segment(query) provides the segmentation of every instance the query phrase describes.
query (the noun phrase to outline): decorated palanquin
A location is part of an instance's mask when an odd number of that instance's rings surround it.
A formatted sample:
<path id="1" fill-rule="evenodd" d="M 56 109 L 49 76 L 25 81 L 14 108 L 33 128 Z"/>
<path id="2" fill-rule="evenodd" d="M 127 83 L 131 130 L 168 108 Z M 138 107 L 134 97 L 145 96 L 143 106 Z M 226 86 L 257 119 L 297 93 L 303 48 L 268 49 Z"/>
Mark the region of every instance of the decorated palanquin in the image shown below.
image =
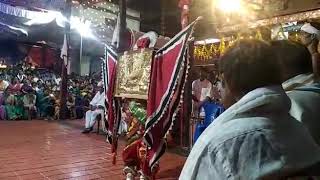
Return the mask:
<path id="1" fill-rule="evenodd" d="M 146 146 L 143 142 L 144 128 L 147 117 L 146 110 L 146 106 L 135 102 L 138 101 L 146 101 L 148 98 L 148 92 L 152 59 L 154 52 L 152 49 L 145 48 L 123 53 L 125 54 L 119 57 L 117 68 L 117 74 L 115 91 L 114 96 L 127 99 L 127 105 L 122 105 L 129 108 L 123 108 L 125 115 L 123 118 L 127 125 L 127 131 L 125 137 L 126 141 L 126 145 L 122 152 L 122 157 L 124 164 L 123 172 L 128 180 L 133 179 L 138 175 L 142 179 L 149 179 L 143 175 L 142 169 L 149 169 L 143 166 L 148 166 L 146 159 Z M 158 170 L 156 167 L 152 172 L 148 172 L 148 176 L 154 176 Z"/>
<path id="2" fill-rule="evenodd" d="M 122 159 L 124 163 L 124 167 L 123 171 L 127 180 L 133 179 L 137 176 L 140 176 L 140 179 L 145 179 L 154 178 L 157 171 L 157 167 L 153 172 L 149 171 L 147 177 L 143 174 L 142 169 L 149 169 L 146 159 L 146 152 L 147 154 L 146 146 L 143 142 L 143 137 L 145 130 L 145 123 L 147 118 L 146 107 L 148 96 L 149 85 L 151 69 L 151 64 L 154 53 L 153 47 L 155 43 L 156 39 L 150 38 L 143 36 L 137 41 L 136 49 L 125 53 L 118 58 L 116 73 L 116 82 L 114 92 L 114 96 L 119 98 L 126 99 L 126 102 L 122 104 L 122 114 L 123 112 L 122 120 L 124 120 L 127 126 L 127 131 L 125 135 L 126 145 L 122 152 Z M 142 101 L 145 103 L 136 103 L 136 101 Z"/>
<path id="3" fill-rule="evenodd" d="M 133 180 L 138 174 L 141 180 L 155 179 L 157 173 L 159 169 L 159 159 L 165 153 L 166 145 L 166 137 L 174 122 L 181 106 L 183 99 L 183 90 L 187 78 L 189 66 L 188 50 L 189 42 L 194 26 L 198 20 L 197 19 L 158 50 L 153 50 L 157 40 L 157 36 L 154 32 L 147 33 L 137 41 L 135 50 L 126 52 L 119 56 L 109 47 L 106 47 L 106 55 L 103 74 L 106 93 L 108 124 L 107 138 L 112 145 L 111 152 L 113 156 L 113 163 L 116 163 L 117 147 L 117 136 L 125 133 L 126 145 L 121 154 L 125 166 L 124 171 L 127 180 Z M 123 125 L 124 129 L 119 125 Z"/>

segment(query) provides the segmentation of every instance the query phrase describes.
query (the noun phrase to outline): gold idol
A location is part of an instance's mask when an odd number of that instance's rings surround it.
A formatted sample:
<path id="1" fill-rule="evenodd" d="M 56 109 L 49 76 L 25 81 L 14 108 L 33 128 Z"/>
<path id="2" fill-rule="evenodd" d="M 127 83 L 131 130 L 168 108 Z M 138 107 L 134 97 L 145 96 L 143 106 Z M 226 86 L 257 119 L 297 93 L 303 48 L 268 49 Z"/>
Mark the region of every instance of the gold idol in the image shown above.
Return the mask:
<path id="1" fill-rule="evenodd" d="M 117 78 L 116 85 L 115 96 L 119 97 L 132 98 L 143 99 L 147 99 L 148 90 L 149 84 L 149 79 L 151 67 L 151 63 L 153 51 L 149 49 L 143 49 L 139 50 L 130 52 L 125 52 L 125 54 L 121 56 L 118 63 L 117 72 Z"/>

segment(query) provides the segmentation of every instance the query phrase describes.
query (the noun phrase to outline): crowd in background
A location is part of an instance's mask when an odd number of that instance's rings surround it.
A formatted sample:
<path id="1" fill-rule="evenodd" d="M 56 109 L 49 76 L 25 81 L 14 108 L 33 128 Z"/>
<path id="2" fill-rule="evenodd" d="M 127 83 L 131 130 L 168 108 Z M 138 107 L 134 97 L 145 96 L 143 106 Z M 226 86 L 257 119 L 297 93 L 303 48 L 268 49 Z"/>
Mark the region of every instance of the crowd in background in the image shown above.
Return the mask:
<path id="1" fill-rule="evenodd" d="M 0 69 L 0 120 L 13 120 L 42 119 L 50 120 L 53 119 L 59 119 L 59 113 L 61 108 L 60 99 L 60 90 L 62 79 L 58 74 L 46 69 L 36 68 L 25 62 L 21 62 L 13 66 L 10 66 Z M 83 118 L 84 114 L 88 107 L 98 81 L 102 77 L 98 76 L 79 76 L 71 73 L 68 78 L 67 108 L 66 109 L 68 118 L 78 119 Z"/>

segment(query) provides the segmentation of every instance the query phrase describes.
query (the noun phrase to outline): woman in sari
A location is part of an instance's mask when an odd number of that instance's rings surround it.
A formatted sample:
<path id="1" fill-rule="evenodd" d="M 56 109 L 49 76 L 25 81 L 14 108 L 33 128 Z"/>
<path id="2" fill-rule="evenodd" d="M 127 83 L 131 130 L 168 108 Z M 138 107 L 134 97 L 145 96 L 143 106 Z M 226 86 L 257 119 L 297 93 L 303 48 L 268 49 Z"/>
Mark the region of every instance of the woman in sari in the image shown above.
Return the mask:
<path id="1" fill-rule="evenodd" d="M 24 96 L 21 91 L 18 91 L 15 96 L 15 105 L 14 109 L 16 114 L 17 119 L 22 120 L 22 119 L 26 119 L 26 117 L 27 117 L 24 109 L 24 105 L 23 98 Z"/>
<path id="2" fill-rule="evenodd" d="M 5 101 L 6 105 L 5 103 L 5 108 L 8 121 L 9 120 L 13 120 L 17 119 L 17 117 L 15 111 L 15 98 L 12 88 L 9 88 L 7 92 L 7 97 Z"/>
<path id="3" fill-rule="evenodd" d="M 31 120 L 32 118 L 32 117 L 36 111 L 36 105 L 35 107 L 36 101 L 36 96 L 33 92 L 32 89 L 28 91 L 27 91 L 23 98 L 23 101 L 26 114 L 28 116 L 28 120 Z"/>
<path id="4" fill-rule="evenodd" d="M 6 112 L 4 104 L 5 96 L 6 95 L 2 92 L 0 92 L 0 120 L 5 120 L 6 118 Z"/>

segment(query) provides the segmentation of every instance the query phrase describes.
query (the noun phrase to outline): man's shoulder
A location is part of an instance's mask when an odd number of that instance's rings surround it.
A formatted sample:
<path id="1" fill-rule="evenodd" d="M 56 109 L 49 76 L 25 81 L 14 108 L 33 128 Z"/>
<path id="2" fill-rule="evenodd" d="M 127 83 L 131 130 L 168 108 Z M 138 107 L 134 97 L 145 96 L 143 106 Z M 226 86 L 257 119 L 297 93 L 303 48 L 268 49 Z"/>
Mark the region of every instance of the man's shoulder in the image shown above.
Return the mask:
<path id="1" fill-rule="evenodd" d="M 225 123 L 222 123 L 218 124 L 219 122 L 214 121 L 205 131 L 201 136 L 197 142 L 202 143 L 202 146 L 207 146 L 211 148 L 209 149 L 215 149 L 222 145 L 231 141 L 237 141 L 239 137 L 252 136 L 265 133 L 266 134 L 268 134 L 271 127 L 266 118 L 260 118 L 254 117 L 254 119 L 252 118 L 240 118 L 229 121 Z"/>
<path id="2" fill-rule="evenodd" d="M 301 88 L 286 92 L 288 96 L 291 100 L 299 101 L 320 101 L 320 89 L 315 89 L 307 87 L 306 88 L 302 87 Z"/>

